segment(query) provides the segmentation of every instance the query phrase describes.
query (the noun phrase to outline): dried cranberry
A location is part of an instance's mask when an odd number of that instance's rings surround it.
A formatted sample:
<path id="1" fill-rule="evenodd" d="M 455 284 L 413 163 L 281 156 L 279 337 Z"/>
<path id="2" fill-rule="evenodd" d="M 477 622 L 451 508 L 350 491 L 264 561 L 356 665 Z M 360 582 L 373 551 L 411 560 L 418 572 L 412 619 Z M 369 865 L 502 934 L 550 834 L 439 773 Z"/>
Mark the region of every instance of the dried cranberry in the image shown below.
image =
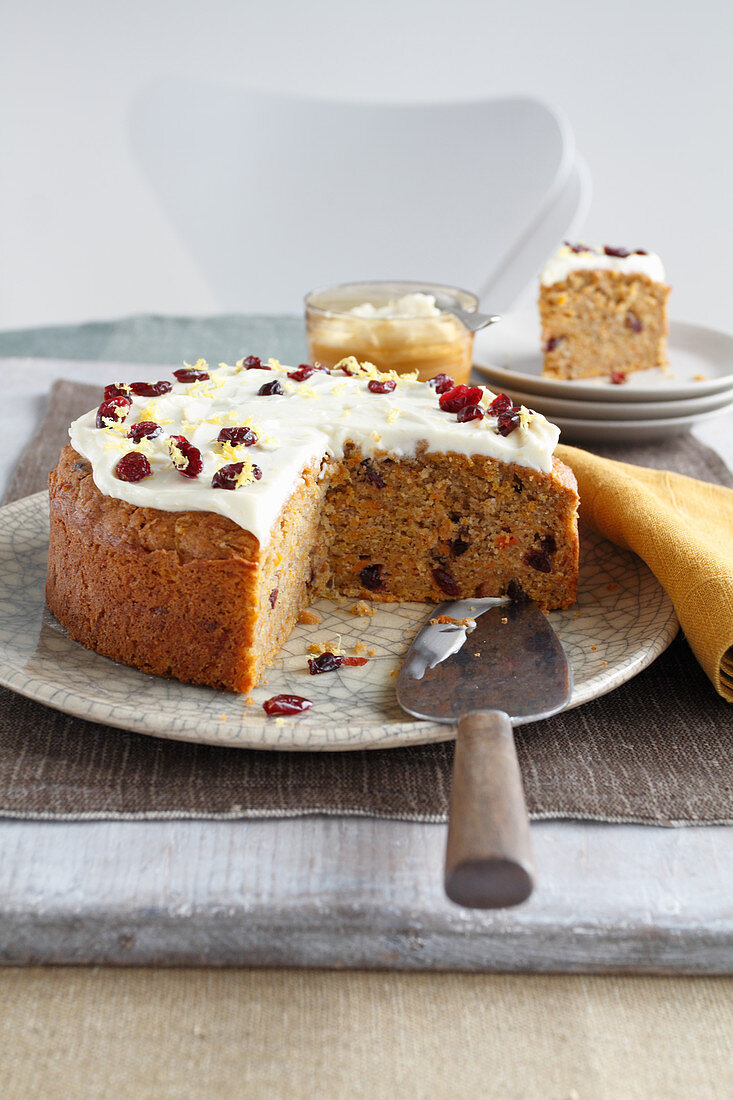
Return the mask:
<path id="1" fill-rule="evenodd" d="M 627 328 L 636 333 L 643 331 L 643 324 L 637 315 L 632 310 L 628 310 L 626 315 L 625 322 Z"/>
<path id="2" fill-rule="evenodd" d="M 146 456 L 136 450 L 122 456 L 115 466 L 115 476 L 122 481 L 134 483 L 152 475 L 152 469 Z"/>
<path id="3" fill-rule="evenodd" d="M 274 381 L 262 385 L 258 391 L 258 395 L 262 396 L 283 395 L 284 391 L 281 383 L 277 380 L 272 380 Z"/>
<path id="4" fill-rule="evenodd" d="M 468 422 L 475 420 L 479 420 L 483 419 L 483 411 L 476 405 L 469 405 L 459 410 L 457 416 L 457 421 L 461 423 Z"/>
<path id="5" fill-rule="evenodd" d="M 497 432 L 505 438 L 519 426 L 520 418 L 520 411 L 517 407 L 512 407 L 498 415 Z"/>
<path id="6" fill-rule="evenodd" d="M 248 356 L 242 360 L 242 368 L 248 370 L 255 369 L 270 370 L 270 367 L 262 364 L 260 358 L 256 356 Z"/>
<path id="7" fill-rule="evenodd" d="M 550 353 L 555 350 L 558 345 L 565 340 L 565 336 L 560 336 L 556 337 L 551 337 L 545 342 L 543 351 L 546 353 Z"/>
<path id="8" fill-rule="evenodd" d="M 502 412 L 512 408 L 512 400 L 504 393 L 500 393 L 493 400 L 488 407 L 488 410 L 492 415 L 497 416 Z"/>
<path id="9" fill-rule="evenodd" d="M 173 463 L 176 469 L 182 476 L 193 479 L 198 476 L 204 466 L 200 450 L 194 446 L 183 436 L 174 435 L 169 438 L 169 446 Z M 171 445 L 175 444 L 175 448 Z"/>
<path id="10" fill-rule="evenodd" d="M 274 608 L 276 604 L 279 592 L 279 590 L 276 586 L 269 594 L 268 598 L 271 608 Z"/>
<path id="11" fill-rule="evenodd" d="M 263 703 L 263 707 L 268 716 L 292 715 L 307 710 L 313 705 L 311 701 L 306 698 L 295 695 L 282 694 L 270 698 Z"/>
<path id="12" fill-rule="evenodd" d="M 118 384 L 108 384 L 104 390 L 104 400 L 106 401 L 114 397 L 123 396 L 127 396 L 127 390 Z"/>
<path id="13" fill-rule="evenodd" d="M 307 380 L 312 374 L 316 372 L 316 368 L 307 364 L 302 364 L 295 370 L 288 372 L 288 378 L 300 382 Z"/>
<path id="14" fill-rule="evenodd" d="M 432 569 L 432 576 L 437 586 L 450 597 L 456 598 L 460 598 L 460 588 L 457 581 L 448 571 L 441 567 L 436 567 Z"/>
<path id="15" fill-rule="evenodd" d="M 126 437 L 133 439 L 135 443 L 138 443 L 144 438 L 152 439 L 158 437 L 162 432 L 162 427 L 155 422 L 141 421 L 130 427 Z"/>
<path id="16" fill-rule="evenodd" d="M 556 552 L 557 548 L 556 540 L 553 535 L 549 534 L 544 536 L 540 540 L 540 545 L 545 552 L 550 555 Z"/>
<path id="17" fill-rule="evenodd" d="M 633 254 L 640 255 L 646 255 L 649 253 L 645 250 L 639 249 L 635 249 Z"/>
<path id="18" fill-rule="evenodd" d="M 480 402 L 482 395 L 482 391 L 480 387 L 471 387 L 464 385 L 459 385 L 441 395 L 439 402 L 440 408 L 444 411 L 451 413 L 456 413 L 467 406 L 476 405 Z"/>
<path id="19" fill-rule="evenodd" d="M 566 241 L 563 243 L 568 247 L 571 252 L 575 253 L 579 253 L 592 251 L 593 250 L 586 245 L 581 243 L 573 243 Z"/>
<path id="20" fill-rule="evenodd" d="M 507 596 L 512 604 L 518 604 L 527 602 L 528 597 L 517 580 L 513 579 L 509 583 L 507 587 Z"/>
<path id="21" fill-rule="evenodd" d="M 551 560 L 548 552 L 543 549 L 532 547 L 525 554 L 523 558 L 524 563 L 535 570 L 547 573 L 551 572 Z"/>
<path id="22" fill-rule="evenodd" d="M 380 380 L 369 380 L 367 389 L 371 392 L 377 394 L 384 394 L 394 391 L 396 387 L 396 382 L 393 380 L 378 381 Z"/>
<path id="23" fill-rule="evenodd" d="M 453 556 L 458 557 L 465 553 L 470 548 L 470 543 L 459 536 L 458 538 L 450 542 L 449 545 Z"/>
<path id="24" fill-rule="evenodd" d="M 172 390 L 172 383 L 162 380 L 155 383 L 139 382 L 134 382 L 129 385 L 129 390 L 137 396 L 154 397 L 164 395 Z"/>
<path id="25" fill-rule="evenodd" d="M 216 471 L 212 479 L 212 488 L 229 490 L 233 490 L 237 488 L 237 480 L 242 471 L 244 466 L 244 462 L 235 462 L 223 466 Z M 257 465 L 253 464 L 251 470 L 252 475 L 255 480 L 260 480 L 262 476 L 262 471 Z"/>
<path id="26" fill-rule="evenodd" d="M 126 418 L 129 413 L 132 403 L 130 397 L 120 396 L 116 396 L 102 402 L 97 412 L 96 419 L 96 427 L 101 429 L 110 426 L 105 423 L 105 420 L 110 420 L 115 423 L 122 423 Z"/>
<path id="27" fill-rule="evenodd" d="M 309 671 L 311 675 L 317 675 L 337 670 L 343 662 L 343 658 L 328 651 L 326 651 L 319 656 L 313 659 L 308 660 Z"/>
<path id="28" fill-rule="evenodd" d="M 366 665 L 368 662 L 368 658 L 353 656 L 346 656 L 342 658 L 342 666 L 359 667 Z"/>
<path id="29" fill-rule="evenodd" d="M 435 389 L 436 393 L 442 395 L 455 387 L 455 383 L 452 377 L 444 373 L 440 373 L 429 380 L 429 384 Z"/>
<path id="30" fill-rule="evenodd" d="M 366 459 L 361 462 L 361 466 L 364 468 L 365 474 L 368 480 L 379 489 L 385 488 L 386 483 L 379 473 L 373 469 L 370 459 Z"/>
<path id="31" fill-rule="evenodd" d="M 363 568 L 359 574 L 361 582 L 365 588 L 371 591 L 378 591 L 384 588 L 385 584 L 381 574 L 382 564 L 373 564 Z"/>
<path id="32" fill-rule="evenodd" d="M 250 446 L 257 443 L 257 435 L 251 428 L 244 426 L 222 428 L 217 438 L 217 442 L 228 442 L 235 446 Z"/>
<path id="33" fill-rule="evenodd" d="M 208 372 L 192 367 L 185 367 L 172 371 L 179 383 L 192 383 L 194 382 L 207 380 L 211 377 Z"/>
<path id="34" fill-rule="evenodd" d="M 625 258 L 632 254 L 630 251 L 624 248 L 615 248 L 608 246 L 604 246 L 604 253 L 610 257 Z"/>
<path id="35" fill-rule="evenodd" d="M 627 380 L 627 376 L 625 372 L 621 371 L 612 371 L 609 377 L 610 383 L 616 385 L 624 384 Z"/>

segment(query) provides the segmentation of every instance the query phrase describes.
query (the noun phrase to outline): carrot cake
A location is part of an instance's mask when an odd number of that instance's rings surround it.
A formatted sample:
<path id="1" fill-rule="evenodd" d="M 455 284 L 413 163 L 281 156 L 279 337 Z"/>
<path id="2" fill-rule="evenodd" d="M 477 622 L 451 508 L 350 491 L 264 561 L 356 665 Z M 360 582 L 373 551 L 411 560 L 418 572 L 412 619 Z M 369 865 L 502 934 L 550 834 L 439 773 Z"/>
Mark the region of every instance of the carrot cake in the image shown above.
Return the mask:
<path id="1" fill-rule="evenodd" d="M 641 250 L 629 251 L 623 248 L 591 248 L 585 245 L 566 243 L 541 271 L 539 301 L 544 359 L 543 376 L 567 380 L 607 375 L 614 382 L 623 382 L 628 373 L 666 365 L 667 303 L 670 288 L 666 285 L 664 268 L 658 255 Z"/>
<path id="2" fill-rule="evenodd" d="M 438 602 L 447 598 L 497 596 L 519 587 L 546 609 L 568 606 L 575 600 L 578 561 L 577 494 L 573 473 L 552 456 L 560 432 L 543 417 L 481 387 L 457 386 L 443 374 L 427 384 L 348 359 L 330 372 L 305 365 L 292 369 L 251 356 L 232 366 L 187 365 L 161 381 L 110 384 L 99 407 L 72 423 L 69 442 L 50 478 L 51 520 L 47 591 L 48 606 L 74 639 L 108 657 L 159 675 L 246 693 L 256 683 L 311 600 L 339 595 L 360 600 Z"/>

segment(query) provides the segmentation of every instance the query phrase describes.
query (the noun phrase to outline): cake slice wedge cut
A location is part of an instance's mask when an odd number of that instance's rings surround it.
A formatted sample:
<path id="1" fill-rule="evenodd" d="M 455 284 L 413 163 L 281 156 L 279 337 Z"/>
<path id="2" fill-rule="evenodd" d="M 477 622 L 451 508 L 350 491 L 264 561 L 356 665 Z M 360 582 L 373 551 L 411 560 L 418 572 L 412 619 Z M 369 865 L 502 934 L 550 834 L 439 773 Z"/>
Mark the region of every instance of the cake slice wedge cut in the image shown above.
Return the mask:
<path id="1" fill-rule="evenodd" d="M 246 693 L 258 683 L 305 607 L 316 598 L 345 596 L 369 600 L 439 602 L 447 598 L 497 596 L 522 590 L 547 609 L 569 606 L 575 599 L 578 567 L 577 492 L 572 472 L 552 456 L 559 432 L 540 416 L 484 389 L 390 377 L 351 360 L 331 372 L 277 365 L 196 368 L 202 377 L 159 383 L 111 384 L 102 405 L 71 425 L 71 440 L 50 478 L 51 526 L 47 590 L 48 606 L 74 639 L 108 657 L 158 675 Z"/>
<path id="2" fill-rule="evenodd" d="M 607 376 L 614 382 L 623 382 L 629 373 L 666 365 L 667 305 L 670 288 L 666 283 L 663 265 L 658 255 L 640 250 L 630 252 L 623 248 L 593 248 L 580 244 L 565 244 L 541 271 L 539 303 L 544 361 L 543 375 L 550 378 L 573 379 Z"/>

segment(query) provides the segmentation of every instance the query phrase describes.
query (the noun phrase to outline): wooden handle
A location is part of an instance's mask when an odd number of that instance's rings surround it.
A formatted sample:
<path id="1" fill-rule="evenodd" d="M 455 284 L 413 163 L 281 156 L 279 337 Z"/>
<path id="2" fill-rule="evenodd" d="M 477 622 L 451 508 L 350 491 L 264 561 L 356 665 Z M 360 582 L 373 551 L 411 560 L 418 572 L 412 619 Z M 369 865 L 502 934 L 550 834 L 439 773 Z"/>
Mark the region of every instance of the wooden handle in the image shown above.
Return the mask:
<path id="1" fill-rule="evenodd" d="M 528 818 L 511 725 L 507 715 L 498 711 L 483 711 L 468 714 L 461 718 L 458 729 L 450 804 L 445 873 L 445 889 L 449 898 L 460 905 L 472 908 L 501 908 L 519 904 L 528 898 L 533 888 L 533 872 Z"/>

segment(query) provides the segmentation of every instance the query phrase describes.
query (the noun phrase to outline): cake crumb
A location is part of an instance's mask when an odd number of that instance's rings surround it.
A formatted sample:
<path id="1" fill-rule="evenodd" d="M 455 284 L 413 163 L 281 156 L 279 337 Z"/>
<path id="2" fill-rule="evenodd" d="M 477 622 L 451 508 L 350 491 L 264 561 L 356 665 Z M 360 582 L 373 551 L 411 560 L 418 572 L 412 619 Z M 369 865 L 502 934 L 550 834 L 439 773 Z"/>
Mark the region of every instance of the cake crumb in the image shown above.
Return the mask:
<path id="1" fill-rule="evenodd" d="M 476 628 L 476 624 L 475 618 L 467 617 L 460 620 L 446 615 L 442 615 L 435 618 L 431 618 L 428 622 L 432 625 L 436 625 L 451 624 L 465 627 L 469 633 Z"/>
<path id="2" fill-rule="evenodd" d="M 591 651 L 597 651 L 597 646 L 595 645 L 593 645 L 589 648 L 591 648 Z"/>
<path id="3" fill-rule="evenodd" d="M 245 699 L 245 705 L 250 707 L 256 705 L 255 699 L 251 695 L 247 695 Z"/>
<path id="4" fill-rule="evenodd" d="M 357 617 L 372 617 L 376 615 L 376 609 L 363 600 L 362 599 L 348 609 L 351 614 Z"/>
<path id="5" fill-rule="evenodd" d="M 619 590 L 619 584 L 614 582 L 613 582 L 606 585 L 606 591 L 611 592 Z"/>
<path id="6" fill-rule="evenodd" d="M 300 612 L 297 621 L 300 623 L 307 625 L 316 625 L 320 624 L 321 620 L 320 616 L 316 613 L 307 608 Z"/>
<path id="7" fill-rule="evenodd" d="M 360 641 L 355 644 L 353 651 L 356 656 L 363 653 L 367 650 L 366 649 L 365 645 Z"/>
<path id="8" fill-rule="evenodd" d="M 227 715 L 222 713 L 220 716 L 220 721 L 222 722 L 226 722 L 227 720 Z"/>
<path id="9" fill-rule="evenodd" d="M 503 617 L 502 616 L 501 621 L 502 624 L 506 624 L 508 621 L 508 617 Z"/>
<path id="10" fill-rule="evenodd" d="M 703 373 L 698 373 L 693 376 L 693 381 L 707 381 L 707 376 Z"/>
<path id="11" fill-rule="evenodd" d="M 374 656 L 376 655 L 376 651 L 374 648 L 370 648 L 367 652 L 368 656 Z"/>
<path id="12" fill-rule="evenodd" d="M 392 678 L 396 678 L 399 674 L 399 670 L 397 669 L 392 669 L 390 672 L 390 677 Z"/>

